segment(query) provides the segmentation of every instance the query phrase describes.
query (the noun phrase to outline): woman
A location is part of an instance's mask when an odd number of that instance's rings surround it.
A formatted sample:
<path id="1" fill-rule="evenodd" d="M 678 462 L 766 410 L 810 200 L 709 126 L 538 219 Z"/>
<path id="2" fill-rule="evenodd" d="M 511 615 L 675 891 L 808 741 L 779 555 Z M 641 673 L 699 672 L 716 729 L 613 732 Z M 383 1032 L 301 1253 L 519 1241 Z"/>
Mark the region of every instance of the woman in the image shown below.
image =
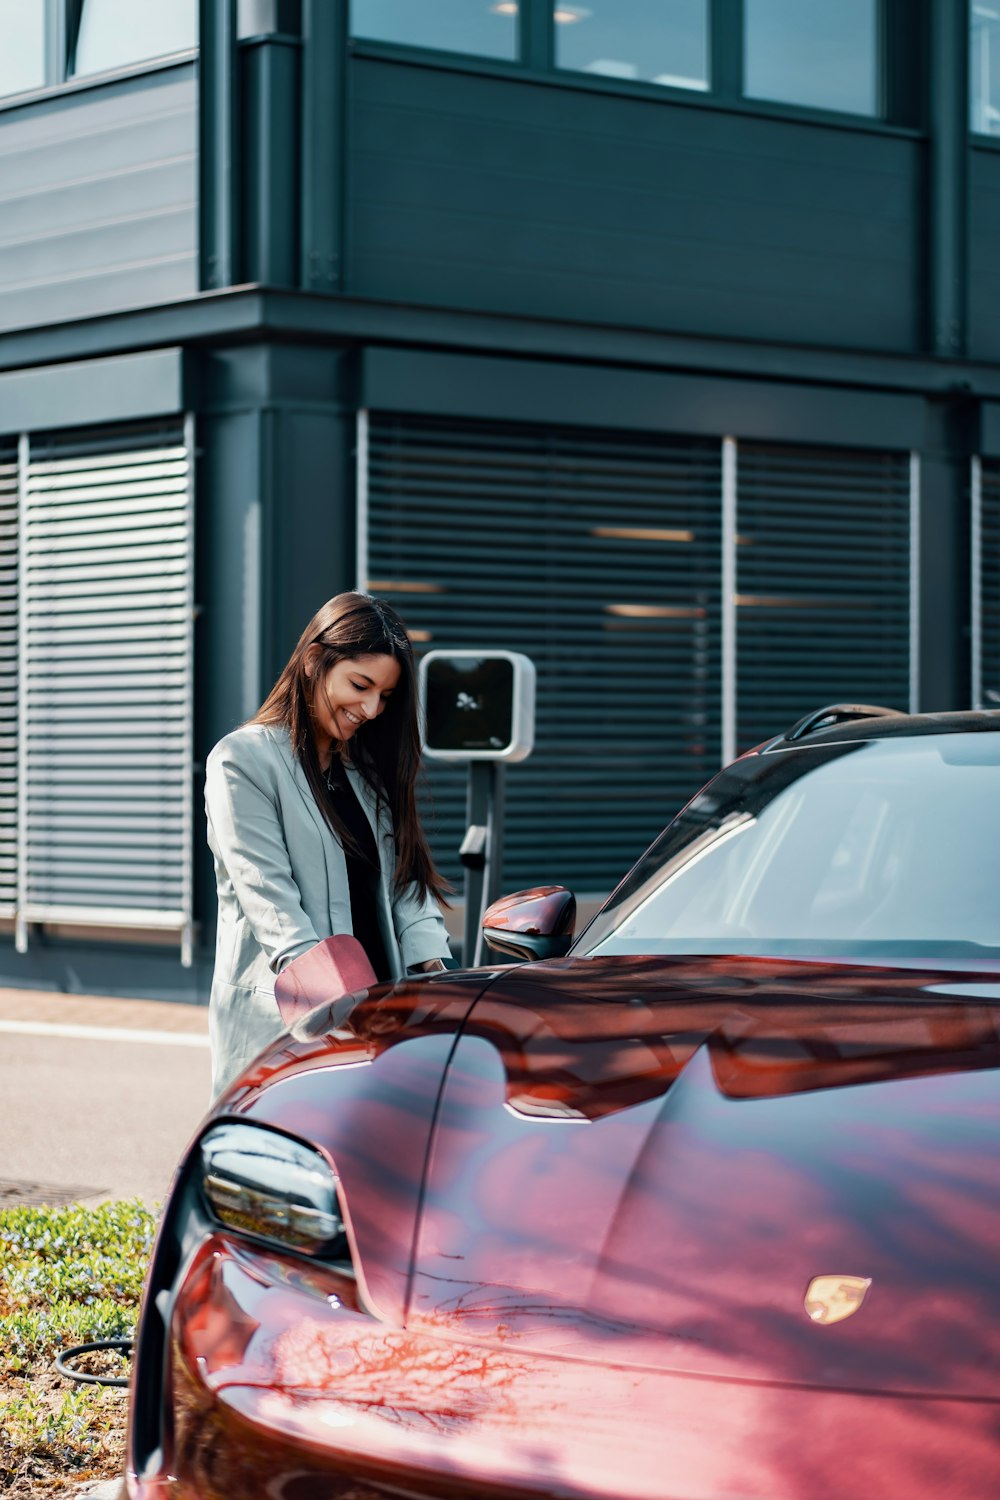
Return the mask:
<path id="1" fill-rule="evenodd" d="M 209 843 L 214 853 L 219 905 L 216 959 L 210 1005 L 214 1094 L 218 1094 L 282 1028 L 274 996 L 274 975 L 321 940 L 336 933 L 353 933 L 364 947 L 379 980 L 442 967 L 449 950 L 439 905 L 446 887 L 434 867 L 417 812 L 415 790 L 420 754 L 413 655 L 403 624 L 391 606 L 366 594 L 344 593 L 327 602 L 307 626 L 289 662 L 255 718 L 220 741 L 208 758 L 206 789 Z"/>

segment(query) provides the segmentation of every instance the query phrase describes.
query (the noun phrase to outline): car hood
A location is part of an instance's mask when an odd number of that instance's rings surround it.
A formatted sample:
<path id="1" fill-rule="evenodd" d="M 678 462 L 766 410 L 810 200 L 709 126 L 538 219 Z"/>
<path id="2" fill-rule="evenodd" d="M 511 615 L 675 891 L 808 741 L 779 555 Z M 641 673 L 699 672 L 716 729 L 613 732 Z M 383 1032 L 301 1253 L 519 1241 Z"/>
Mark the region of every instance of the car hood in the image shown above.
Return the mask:
<path id="1" fill-rule="evenodd" d="M 1000 1396 L 1000 977 L 768 960 L 671 958 L 567 959 L 506 971 L 475 1001 L 450 1060 L 432 1139 L 408 1315 L 409 1326 L 556 1355 L 695 1374 L 843 1389 L 996 1399 Z"/>

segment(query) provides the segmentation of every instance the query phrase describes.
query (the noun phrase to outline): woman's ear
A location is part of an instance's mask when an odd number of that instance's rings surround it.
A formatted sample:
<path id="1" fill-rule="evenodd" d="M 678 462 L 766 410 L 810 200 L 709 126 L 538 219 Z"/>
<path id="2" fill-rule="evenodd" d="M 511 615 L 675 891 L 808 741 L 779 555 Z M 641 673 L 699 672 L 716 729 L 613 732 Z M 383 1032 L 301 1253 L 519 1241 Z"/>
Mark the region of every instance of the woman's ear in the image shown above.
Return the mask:
<path id="1" fill-rule="evenodd" d="M 316 666 L 317 661 L 321 653 L 321 649 L 318 644 L 312 642 L 307 649 L 303 657 L 303 668 L 306 678 L 311 680 Z"/>

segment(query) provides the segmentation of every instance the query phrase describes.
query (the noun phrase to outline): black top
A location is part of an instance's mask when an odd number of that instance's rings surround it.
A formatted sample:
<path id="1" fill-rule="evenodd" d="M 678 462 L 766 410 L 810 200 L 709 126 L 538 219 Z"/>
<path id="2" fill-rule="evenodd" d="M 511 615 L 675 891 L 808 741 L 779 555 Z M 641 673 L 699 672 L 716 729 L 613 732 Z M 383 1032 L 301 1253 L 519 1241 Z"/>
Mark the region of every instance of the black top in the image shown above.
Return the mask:
<path id="1" fill-rule="evenodd" d="M 377 845 L 371 824 L 338 758 L 334 757 L 329 774 L 324 778 L 334 811 L 354 842 L 344 845 L 354 935 L 364 948 L 379 981 L 391 979 L 391 972 L 378 920 L 378 894 L 380 875 Z"/>

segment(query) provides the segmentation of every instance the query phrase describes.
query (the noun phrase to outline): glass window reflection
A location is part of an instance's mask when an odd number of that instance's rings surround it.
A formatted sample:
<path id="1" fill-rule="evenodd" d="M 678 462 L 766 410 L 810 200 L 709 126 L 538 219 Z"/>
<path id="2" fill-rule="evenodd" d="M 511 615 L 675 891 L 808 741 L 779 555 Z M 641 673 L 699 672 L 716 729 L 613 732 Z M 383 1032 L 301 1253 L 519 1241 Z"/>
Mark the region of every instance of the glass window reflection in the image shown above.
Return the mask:
<path id="1" fill-rule="evenodd" d="M 858 741 L 736 762 L 688 805 L 639 861 L 596 918 L 582 945 L 583 953 L 729 953 L 814 956 L 819 952 L 847 955 L 960 953 L 973 947 L 1000 952 L 1000 920 L 994 895 L 1000 866 L 1000 758 L 986 735 L 969 734 Z M 953 829 L 969 829 L 970 839 L 956 840 Z"/>
<path id="2" fill-rule="evenodd" d="M 7 95 L 37 88 L 45 85 L 45 0 L 0 0 L 0 95 Z"/>
<path id="3" fill-rule="evenodd" d="M 420 3 L 416 0 L 351 0 L 350 13 L 351 34 L 356 37 L 514 61 L 518 54 L 518 0 L 436 0 Z"/>
<path id="4" fill-rule="evenodd" d="M 745 0 L 745 94 L 750 97 L 875 117 L 879 110 L 878 65 L 879 0 Z"/>
<path id="5" fill-rule="evenodd" d="M 74 73 L 78 76 L 130 65 L 198 46 L 197 0 L 88 0 L 84 0 L 78 32 Z"/>
<path id="6" fill-rule="evenodd" d="M 986 135 L 1000 135 L 1000 4 L 991 4 L 973 0 L 970 10 L 970 98 L 971 112 L 970 127 L 973 132 Z"/>
<path id="7" fill-rule="evenodd" d="M 556 62 L 559 68 L 609 77 L 650 82 L 666 86 L 702 90 L 708 89 L 708 0 L 591 0 L 585 5 L 572 0 L 555 0 L 553 12 Z"/>

